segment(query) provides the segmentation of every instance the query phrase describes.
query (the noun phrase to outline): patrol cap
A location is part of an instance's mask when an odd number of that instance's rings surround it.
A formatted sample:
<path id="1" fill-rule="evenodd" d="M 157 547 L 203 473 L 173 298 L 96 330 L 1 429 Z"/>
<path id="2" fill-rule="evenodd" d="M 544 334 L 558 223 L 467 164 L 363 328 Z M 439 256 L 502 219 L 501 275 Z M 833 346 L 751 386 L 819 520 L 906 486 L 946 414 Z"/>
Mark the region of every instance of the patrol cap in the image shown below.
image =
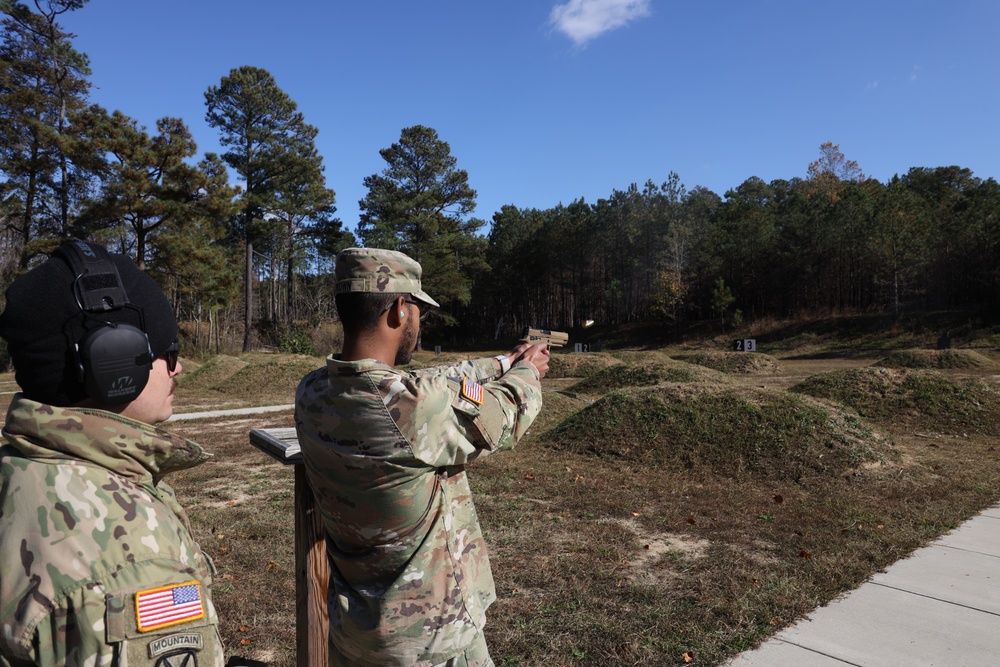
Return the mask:
<path id="1" fill-rule="evenodd" d="M 336 281 L 335 293 L 363 292 L 380 293 L 405 293 L 430 306 L 439 307 L 438 303 L 421 289 L 421 276 L 422 270 L 420 264 L 405 254 L 397 251 L 373 248 L 348 248 L 337 254 L 335 271 Z"/>

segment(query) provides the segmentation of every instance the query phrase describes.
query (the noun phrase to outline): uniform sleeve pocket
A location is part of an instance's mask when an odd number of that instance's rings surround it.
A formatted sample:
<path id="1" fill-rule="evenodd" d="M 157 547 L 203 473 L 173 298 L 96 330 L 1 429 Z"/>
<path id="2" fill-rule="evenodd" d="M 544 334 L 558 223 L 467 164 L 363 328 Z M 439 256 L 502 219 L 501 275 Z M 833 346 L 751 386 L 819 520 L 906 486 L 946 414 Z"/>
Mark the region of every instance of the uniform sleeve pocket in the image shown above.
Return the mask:
<path id="1" fill-rule="evenodd" d="M 498 448 L 501 444 L 506 431 L 506 419 L 498 401 L 488 393 L 486 393 L 481 404 L 476 404 L 459 394 L 453 403 L 453 409 L 465 416 L 472 426 L 471 430 L 478 447 L 484 448 L 492 451 Z"/>

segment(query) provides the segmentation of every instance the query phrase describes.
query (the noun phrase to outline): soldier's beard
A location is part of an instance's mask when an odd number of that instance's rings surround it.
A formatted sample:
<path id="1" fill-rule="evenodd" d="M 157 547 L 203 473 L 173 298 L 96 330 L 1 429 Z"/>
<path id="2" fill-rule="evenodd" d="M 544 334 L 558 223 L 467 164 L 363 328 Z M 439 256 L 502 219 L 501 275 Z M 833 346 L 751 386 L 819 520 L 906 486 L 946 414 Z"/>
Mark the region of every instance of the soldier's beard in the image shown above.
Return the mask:
<path id="1" fill-rule="evenodd" d="M 415 348 L 416 336 L 416 329 L 411 325 L 407 325 L 400 341 L 400 344 L 395 357 L 394 365 L 407 365 L 412 359 L 412 353 Z"/>

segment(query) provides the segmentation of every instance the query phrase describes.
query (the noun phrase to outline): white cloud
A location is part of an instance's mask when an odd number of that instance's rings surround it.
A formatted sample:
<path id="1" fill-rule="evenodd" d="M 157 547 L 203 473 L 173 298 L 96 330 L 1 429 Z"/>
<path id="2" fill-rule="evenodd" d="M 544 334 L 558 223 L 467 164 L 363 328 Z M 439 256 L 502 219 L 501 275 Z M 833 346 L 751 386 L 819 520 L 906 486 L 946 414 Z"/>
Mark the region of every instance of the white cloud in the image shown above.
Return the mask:
<path id="1" fill-rule="evenodd" d="M 552 8 L 549 19 L 552 26 L 572 39 L 578 46 L 606 32 L 623 26 L 635 20 L 651 14 L 651 0 L 569 0 Z"/>
<path id="2" fill-rule="evenodd" d="M 879 84 L 878 80 L 874 80 L 869 83 L 866 87 L 867 90 L 877 89 Z"/>

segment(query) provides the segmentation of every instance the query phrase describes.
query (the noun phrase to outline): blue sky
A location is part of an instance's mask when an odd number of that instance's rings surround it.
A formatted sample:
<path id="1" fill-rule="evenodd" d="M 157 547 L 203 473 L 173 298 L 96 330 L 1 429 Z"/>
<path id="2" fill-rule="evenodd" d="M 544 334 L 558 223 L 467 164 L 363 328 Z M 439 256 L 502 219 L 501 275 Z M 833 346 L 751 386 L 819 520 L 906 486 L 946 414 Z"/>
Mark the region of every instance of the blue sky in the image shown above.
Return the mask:
<path id="1" fill-rule="evenodd" d="M 999 2 L 992 0 L 841 0 L 835 4 L 798 0 L 508 0 L 484 3 L 474 0 L 285 0 L 281 2 L 254 0 L 91 0 L 83 9 L 63 16 L 63 27 L 77 34 L 74 44 L 91 57 L 94 102 L 124 112 L 152 130 L 160 116 L 180 116 L 190 126 L 201 152 L 218 151 L 217 133 L 205 124 L 204 91 L 235 68 L 246 64 L 267 69 L 319 132 L 317 145 L 326 166 L 327 184 L 337 192 L 338 216 L 353 230 L 365 192 L 362 179 L 386 167 L 378 151 L 398 141 L 402 128 L 419 124 L 435 128 L 478 193 L 476 216 L 488 221 L 501 206 L 548 208 L 582 198 L 591 204 L 633 184 L 662 183 L 673 170 L 688 189 L 701 185 L 721 195 L 753 176 L 767 180 L 803 177 L 823 142 L 832 141 L 868 175 L 883 182 L 914 167 L 963 166 L 982 178 L 1000 178 Z"/>

